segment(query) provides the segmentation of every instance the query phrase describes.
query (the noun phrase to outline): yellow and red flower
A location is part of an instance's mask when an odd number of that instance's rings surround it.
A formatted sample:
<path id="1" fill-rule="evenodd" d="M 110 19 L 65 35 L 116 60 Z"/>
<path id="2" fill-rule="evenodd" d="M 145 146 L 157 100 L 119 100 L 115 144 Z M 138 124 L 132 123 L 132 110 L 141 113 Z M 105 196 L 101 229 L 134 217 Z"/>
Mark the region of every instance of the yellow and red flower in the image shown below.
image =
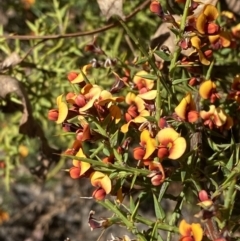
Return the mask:
<path id="1" fill-rule="evenodd" d="M 178 133 L 172 128 L 168 127 L 163 129 L 158 132 L 157 137 L 159 145 L 158 148 L 158 157 L 161 159 L 168 158 L 174 160 L 175 160 L 181 157 L 184 153 L 186 149 L 186 140 L 182 137 L 181 137 L 179 133 Z"/>
<path id="2" fill-rule="evenodd" d="M 88 112 L 94 107 L 97 112 L 99 117 L 101 118 L 106 116 L 106 115 L 110 114 L 113 120 L 114 119 L 116 124 L 117 123 L 119 122 L 121 118 L 121 112 L 120 108 L 114 103 L 121 102 L 125 99 L 121 96 L 115 97 L 108 91 L 107 90 L 103 90 L 100 86 L 96 85 L 86 84 L 81 91 L 81 95 L 84 97 L 84 101 L 86 101 L 86 104 L 80 108 L 79 109 L 80 114 L 84 115 L 87 111 Z"/>
<path id="3" fill-rule="evenodd" d="M 210 42 L 213 49 L 218 49 L 224 47 L 229 47 L 231 44 L 231 38 L 230 33 L 226 31 L 220 30 L 219 34 L 215 35 L 212 35 L 208 36 L 208 38 Z"/>
<path id="4" fill-rule="evenodd" d="M 61 95 L 57 97 L 57 102 L 56 100 L 58 108 L 59 109 L 55 109 L 49 110 L 48 115 L 48 119 L 51 120 L 55 121 L 57 124 L 61 124 L 67 117 L 68 113 L 68 107 L 66 103 L 62 99 L 63 95 Z"/>
<path id="5" fill-rule="evenodd" d="M 84 82 L 85 79 L 84 74 L 86 77 L 87 73 L 87 70 L 91 68 L 92 66 L 92 64 L 86 64 L 88 65 L 84 65 L 80 73 L 78 74 L 75 72 L 73 72 L 69 73 L 68 78 L 69 81 L 73 84 L 80 83 Z"/>
<path id="6" fill-rule="evenodd" d="M 188 93 L 182 100 L 179 104 L 175 109 L 175 112 L 179 118 L 180 117 L 183 120 L 189 122 L 193 123 L 193 122 L 197 121 L 198 117 L 199 116 L 197 111 L 196 110 L 196 105 L 192 98 L 192 97 L 191 93 Z"/>
<path id="7" fill-rule="evenodd" d="M 202 44 L 201 43 L 201 39 L 197 36 L 193 36 L 195 37 L 192 37 L 190 41 L 191 41 L 192 46 L 195 48 L 198 53 L 200 62 L 204 65 L 209 65 L 210 63 L 211 62 L 207 59 L 212 56 L 207 52 L 208 51 L 202 52 L 201 48 Z"/>
<path id="8" fill-rule="evenodd" d="M 91 165 L 89 163 L 78 160 L 73 160 L 73 167 L 71 167 L 69 171 L 70 175 L 71 178 L 76 179 L 82 177 L 91 167 Z M 86 157 L 81 148 L 80 148 L 76 155 L 77 157 L 81 157 L 86 158 Z"/>
<path id="9" fill-rule="evenodd" d="M 148 79 L 141 76 L 143 76 L 149 74 L 145 71 L 143 70 L 138 72 L 137 72 L 134 77 L 133 79 L 133 83 L 135 84 L 139 91 L 139 93 L 144 93 L 150 90 L 154 87 L 154 80 Z"/>
<path id="10" fill-rule="evenodd" d="M 199 33 L 204 34 L 210 35 L 211 34 L 216 34 L 218 33 L 220 29 L 219 25 L 216 24 L 212 21 L 215 21 L 217 18 L 219 14 L 217 8 L 214 6 L 210 4 L 206 4 L 208 5 L 205 5 L 201 13 L 198 17 L 196 21 L 196 29 L 197 29 Z"/>
<path id="11" fill-rule="evenodd" d="M 155 150 L 156 148 L 156 144 L 157 144 L 155 139 L 151 137 L 151 133 L 147 130 L 143 130 L 140 136 L 140 147 L 136 147 L 133 151 L 133 155 L 135 159 L 139 160 L 143 160 L 149 158 Z"/>
<path id="12" fill-rule="evenodd" d="M 219 96 L 216 89 L 216 85 L 213 81 L 209 80 L 207 80 L 205 81 L 200 85 L 199 92 L 200 96 L 204 99 L 209 99 L 211 103 L 214 103 L 217 98 L 218 100 Z"/>
<path id="13" fill-rule="evenodd" d="M 240 38 L 240 23 L 235 26 L 231 28 L 231 32 L 232 34 L 235 38 Z"/>
<path id="14" fill-rule="evenodd" d="M 148 120 L 144 117 L 150 116 L 150 115 L 149 111 L 145 109 L 145 103 L 143 99 L 133 93 L 129 92 L 131 93 L 128 93 L 125 99 L 125 102 L 130 106 L 125 114 L 125 118 L 127 122 L 127 123 L 122 126 L 121 129 L 122 132 L 125 133 L 127 132 L 130 124 L 133 123 L 139 124 L 144 122 Z M 145 94 L 147 94 L 146 92 Z"/>
<path id="15" fill-rule="evenodd" d="M 90 179 L 92 186 L 97 187 L 97 188 L 93 193 L 93 197 L 98 200 L 103 200 L 105 197 L 107 193 L 108 195 L 111 191 L 111 181 L 109 177 L 105 174 L 101 172 L 97 171 L 95 171 L 90 175 Z"/>
<path id="16" fill-rule="evenodd" d="M 222 109 L 219 107 L 216 108 L 215 105 L 210 105 L 209 107 L 209 111 L 201 111 L 200 113 L 200 117 L 204 120 L 203 124 L 209 126 L 210 129 L 213 129 L 214 127 L 218 128 L 222 126 L 226 123 L 227 119 L 227 116 L 223 109 Z"/>
<path id="17" fill-rule="evenodd" d="M 179 231 L 181 236 L 179 240 L 180 241 L 201 241 L 203 237 L 203 230 L 200 224 L 196 223 L 189 224 L 183 219 L 180 223 L 179 227 Z"/>

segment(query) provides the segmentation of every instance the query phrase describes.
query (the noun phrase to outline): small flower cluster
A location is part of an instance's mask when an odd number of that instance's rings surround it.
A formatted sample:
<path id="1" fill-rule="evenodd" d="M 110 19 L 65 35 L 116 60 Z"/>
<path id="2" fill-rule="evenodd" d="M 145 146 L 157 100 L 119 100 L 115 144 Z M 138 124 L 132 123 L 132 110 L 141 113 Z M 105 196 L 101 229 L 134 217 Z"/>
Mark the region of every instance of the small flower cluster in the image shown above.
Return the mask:
<path id="1" fill-rule="evenodd" d="M 93 85 L 85 82 L 87 72 L 86 71 L 91 68 L 91 65 L 85 65 L 83 68 L 81 73 L 71 72 L 68 76 L 68 80 L 72 83 L 79 86 L 81 90 L 77 93 L 71 92 L 67 93 L 65 96 L 61 95 L 57 98 L 57 109 L 50 110 L 47 117 L 58 124 L 62 124 L 64 130 L 68 132 L 76 132 L 76 138 L 72 147 L 65 151 L 65 155 L 74 155 L 79 159 L 73 160 L 73 167 L 71 167 L 69 171 L 70 175 L 73 179 L 84 177 L 88 177 L 90 180 L 92 185 L 97 188 L 93 193 L 93 197 L 99 200 L 103 199 L 105 195 L 111 193 L 111 181 L 108 176 L 99 171 L 95 171 L 89 163 L 80 160 L 88 157 L 84 153 L 82 146 L 83 142 L 88 141 L 93 142 L 99 140 L 99 135 L 93 129 L 87 121 L 87 119 L 95 120 L 101 123 L 107 118 L 116 124 L 120 121 L 121 115 L 121 111 L 117 104 L 125 99 L 122 97 L 115 97 L 108 91 L 97 85 Z"/>

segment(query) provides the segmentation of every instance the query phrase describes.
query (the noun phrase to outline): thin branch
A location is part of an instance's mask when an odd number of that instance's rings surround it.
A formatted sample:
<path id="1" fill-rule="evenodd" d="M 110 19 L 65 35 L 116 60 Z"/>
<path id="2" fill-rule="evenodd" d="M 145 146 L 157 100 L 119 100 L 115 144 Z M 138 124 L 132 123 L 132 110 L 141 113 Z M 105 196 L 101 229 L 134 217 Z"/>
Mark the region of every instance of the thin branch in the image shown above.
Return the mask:
<path id="1" fill-rule="evenodd" d="M 58 39 L 67 38 L 84 36 L 97 34 L 98 33 L 103 32 L 116 26 L 120 24 L 117 22 L 115 22 L 91 31 L 84 31 L 72 33 L 63 34 L 51 35 L 38 36 L 26 35 L 0 35 L 0 38 L 9 39 L 28 40 L 34 40 L 39 39 L 43 40 Z M 147 7 L 151 1 L 152 0 L 145 0 L 144 2 L 134 9 L 135 10 L 125 17 L 125 21 L 129 20 L 130 19 L 134 16 L 140 11 Z"/>

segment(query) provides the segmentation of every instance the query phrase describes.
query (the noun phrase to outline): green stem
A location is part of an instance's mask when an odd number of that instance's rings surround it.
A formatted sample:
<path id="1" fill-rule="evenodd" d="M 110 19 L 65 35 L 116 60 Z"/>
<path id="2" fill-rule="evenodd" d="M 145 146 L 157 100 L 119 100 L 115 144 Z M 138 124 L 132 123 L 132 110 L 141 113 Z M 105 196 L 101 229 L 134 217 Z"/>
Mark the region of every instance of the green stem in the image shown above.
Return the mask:
<path id="1" fill-rule="evenodd" d="M 6 157 L 5 161 L 6 161 L 5 176 L 5 186 L 7 191 L 11 190 L 10 189 L 10 164 L 11 166 L 10 162 L 10 158 L 8 157 Z"/>
<path id="2" fill-rule="evenodd" d="M 180 33 L 177 37 L 176 42 L 177 40 L 177 44 L 178 42 L 181 38 L 185 27 L 188 14 L 189 4 L 190 6 L 191 0 L 187 0 L 185 4 L 183 15 L 181 19 L 180 28 Z M 170 69 L 170 74 L 172 75 L 173 72 L 176 66 L 176 63 L 181 52 L 181 48 L 179 47 L 180 48 L 176 49 L 173 55 L 169 69 Z"/>
<path id="3" fill-rule="evenodd" d="M 113 164 L 109 163 L 107 164 L 102 162 L 87 158 L 80 157 L 68 155 L 63 155 L 61 156 L 66 157 L 77 160 L 89 163 L 93 165 L 93 167 L 102 167 L 108 169 L 110 173 L 112 170 L 123 171 L 124 171 L 128 173 L 130 172 L 134 175 L 140 175 L 147 176 L 150 172 L 150 171 L 142 169 L 138 169 L 133 167 L 125 166 L 127 167 L 121 166 L 118 165 L 120 164 Z"/>
<path id="4" fill-rule="evenodd" d="M 157 228 L 161 230 L 170 232 L 179 233 L 179 231 L 178 227 L 173 226 L 163 223 L 162 224 L 159 220 L 158 223 Z M 148 226 L 152 226 L 156 223 L 148 220 L 144 217 L 138 216 L 136 216 L 135 220 L 136 220 Z"/>
<path id="5" fill-rule="evenodd" d="M 94 158 L 100 151 L 102 151 L 105 145 L 104 143 L 101 143 L 97 149 L 90 155 L 90 159 Z"/>
<path id="6" fill-rule="evenodd" d="M 180 216 L 180 210 L 182 210 L 182 207 L 185 195 L 184 197 L 184 193 L 186 192 L 182 191 L 179 196 L 178 199 L 178 200 L 173 213 L 171 216 L 171 219 L 169 223 L 171 226 L 175 225 L 176 222 L 178 217 Z M 167 241 L 170 241 L 172 237 L 172 233 L 170 232 L 168 232 L 167 237 Z M 185 189 L 186 191 L 186 188 Z"/>
<path id="7" fill-rule="evenodd" d="M 101 205 L 110 210 L 124 223 L 129 230 L 135 229 L 134 228 L 134 223 L 128 220 L 127 215 L 126 213 L 121 210 L 115 205 L 110 201 L 106 199 L 104 202 L 100 202 L 101 204 Z"/>
<path id="8" fill-rule="evenodd" d="M 159 79 L 157 81 L 157 93 L 155 105 L 156 105 L 156 122 L 157 124 L 161 116 L 161 90 L 160 83 L 161 83 Z"/>
<path id="9" fill-rule="evenodd" d="M 205 80 L 206 78 L 206 80 L 210 79 L 212 71 L 214 64 L 214 60 L 213 60 L 210 65 L 206 74 Z"/>

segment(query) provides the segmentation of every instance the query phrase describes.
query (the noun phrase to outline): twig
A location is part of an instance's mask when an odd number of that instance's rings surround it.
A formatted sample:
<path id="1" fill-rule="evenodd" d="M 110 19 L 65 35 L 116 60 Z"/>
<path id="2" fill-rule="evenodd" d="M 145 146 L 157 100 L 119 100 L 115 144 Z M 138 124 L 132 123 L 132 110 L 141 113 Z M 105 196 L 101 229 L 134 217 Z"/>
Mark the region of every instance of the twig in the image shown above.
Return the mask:
<path id="1" fill-rule="evenodd" d="M 0 35 L 0 38 L 10 39 L 27 40 L 35 40 L 39 39 L 43 40 L 58 39 L 67 38 L 84 36 L 97 34 L 98 33 L 103 32 L 116 26 L 120 24 L 116 21 L 117 22 L 112 23 L 94 30 L 90 31 L 84 31 L 72 33 L 63 34 L 51 35 L 46 35 L 42 36 L 38 35 L 37 36 L 27 35 Z M 136 6 L 135 10 L 125 17 L 125 21 L 126 21 L 130 19 L 134 16 L 140 11 L 147 7 L 151 1 L 152 0 L 145 0 L 144 2 L 137 7 Z"/>

